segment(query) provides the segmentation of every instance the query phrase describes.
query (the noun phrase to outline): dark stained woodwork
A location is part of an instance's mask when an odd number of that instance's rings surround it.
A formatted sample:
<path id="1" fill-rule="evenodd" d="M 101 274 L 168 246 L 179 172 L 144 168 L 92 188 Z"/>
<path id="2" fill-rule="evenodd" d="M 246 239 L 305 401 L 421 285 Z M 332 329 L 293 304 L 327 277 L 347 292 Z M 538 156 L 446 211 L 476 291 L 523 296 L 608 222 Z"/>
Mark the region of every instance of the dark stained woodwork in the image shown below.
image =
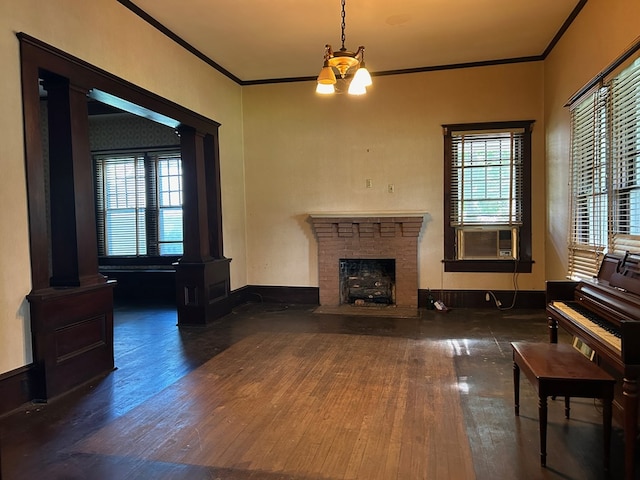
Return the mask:
<path id="1" fill-rule="evenodd" d="M 490 122 L 463 124 L 452 124 L 442 125 L 444 136 L 444 203 L 444 256 L 443 263 L 446 272 L 479 272 L 530 273 L 534 262 L 532 256 L 531 210 L 532 206 L 531 175 L 532 149 L 531 136 L 535 120 Z M 519 260 L 456 260 L 456 234 L 455 227 L 451 226 L 450 217 L 452 197 L 451 185 L 452 171 L 452 131 L 461 130 L 482 130 L 508 128 L 522 128 L 526 131 L 523 137 L 523 160 L 522 213 L 523 221 L 519 231 Z"/>
<path id="2" fill-rule="evenodd" d="M 34 396 L 33 386 L 36 385 L 37 380 L 35 376 L 33 364 L 32 364 L 4 373 L 0 375 L 0 391 L 3 393 L 0 396 L 0 416 L 18 408 L 32 400 Z"/>
<path id="3" fill-rule="evenodd" d="M 610 460 L 611 432 L 613 389 L 616 380 L 568 344 L 520 342 L 512 342 L 513 358 L 515 416 L 519 416 L 519 388 L 520 372 L 522 371 L 532 384 L 538 393 L 539 401 L 540 455 L 541 466 L 546 466 L 547 448 L 547 423 L 548 413 L 547 398 L 556 396 L 565 398 L 565 418 L 570 419 L 570 397 L 591 398 L 602 399 L 603 411 L 603 462 L 605 470 L 609 470 Z"/>
<path id="4" fill-rule="evenodd" d="M 31 309 L 31 327 L 33 342 L 36 381 L 34 397 L 39 400 L 48 400 L 64 393 L 98 376 L 106 374 L 114 368 L 113 343 L 113 287 L 116 282 L 108 282 L 100 285 L 72 288 L 50 288 L 31 293 L 28 297 Z"/>
<path id="5" fill-rule="evenodd" d="M 294 287 L 272 286 L 251 285 L 246 287 L 244 294 L 244 302 L 256 302 L 294 304 L 300 304 L 319 305 L 319 291 L 317 287 Z"/>
<path id="6" fill-rule="evenodd" d="M 429 304 L 429 292 L 436 299 L 442 300 L 446 306 L 454 308 L 467 308 L 496 309 L 496 305 L 492 296 L 488 302 L 486 299 L 487 290 L 470 290 L 420 289 L 418 293 L 418 306 L 422 308 L 428 308 Z M 545 305 L 545 294 L 543 291 L 505 290 L 490 290 L 501 303 L 501 308 L 506 309 L 514 308 L 519 309 L 542 309 Z"/>
<path id="7" fill-rule="evenodd" d="M 222 257 L 221 211 L 218 146 L 214 135 L 208 135 L 191 127 L 181 126 L 178 130 L 180 135 L 183 170 L 183 201 L 184 253 L 181 259 L 175 263 L 178 313 L 178 324 L 183 325 L 204 324 L 231 311 L 231 305 L 229 299 L 230 282 L 229 259 Z"/>
<path id="8" fill-rule="evenodd" d="M 43 87 L 47 92 L 49 143 L 49 152 L 50 192 L 49 196 L 51 235 L 51 255 L 52 269 L 51 286 L 76 286 L 97 283 L 104 283 L 104 277 L 98 273 L 97 241 L 93 186 L 93 175 L 90 152 L 86 90 L 71 84 L 69 80 L 55 75 L 44 75 Z"/>
<path id="9" fill-rule="evenodd" d="M 618 380 L 614 396 L 614 415 L 623 426 L 625 438 L 625 479 L 630 480 L 636 478 L 635 465 L 639 407 L 638 382 L 640 375 L 640 262 L 638 254 L 627 254 L 623 257 L 607 253 L 602 262 L 597 278 L 578 282 L 573 290 L 573 299 L 567 300 L 569 283 L 548 283 L 546 287 L 555 289 L 547 295 L 549 302 L 547 308 L 549 343 L 558 342 L 558 326 L 581 340 L 595 352 L 595 362 Z M 619 341 L 617 347 L 608 338 L 612 335 Z M 554 298 L 554 294 L 560 294 L 563 298 Z"/>
<path id="10" fill-rule="evenodd" d="M 230 287 L 229 283 L 230 273 L 229 269 L 230 259 L 210 259 L 202 262 L 180 262 L 175 265 L 176 273 L 176 289 L 178 316 L 178 325 L 202 325 L 231 312 L 231 302 L 229 298 Z"/>
<path id="11" fill-rule="evenodd" d="M 222 211 L 221 190 L 220 167 L 219 144 L 219 135 L 205 134 L 203 139 L 203 143 L 205 163 L 206 188 L 208 228 L 210 253 L 213 258 L 224 258 L 222 223 Z"/>
<path id="12" fill-rule="evenodd" d="M 182 162 L 183 196 L 184 253 L 180 262 L 204 262 L 212 259 L 208 231 L 207 179 L 206 172 L 206 162 L 204 150 L 204 134 L 190 127 L 180 127 L 178 130 L 180 138 Z"/>
<path id="13" fill-rule="evenodd" d="M 223 257 L 218 139 L 218 123 L 141 88 L 23 33 L 17 33 L 20 43 L 28 193 L 32 280 L 32 297 L 36 298 L 52 286 L 74 287 L 104 283 L 106 279 L 98 272 L 92 173 L 89 155 L 87 92 L 102 92 L 107 96 L 124 100 L 126 104 L 157 113 L 174 121 L 182 129 L 186 176 L 184 188 L 185 266 L 180 278 L 188 282 L 176 287 L 185 323 L 203 324 L 229 312 L 229 260 Z M 46 167 L 43 160 L 39 87 L 40 78 L 44 80 L 49 96 L 49 122 L 53 128 L 50 149 L 51 166 L 51 194 L 47 193 Z M 193 302 L 196 297 L 200 303 L 194 308 Z M 46 215 L 51 205 L 51 219 Z"/>
<path id="14" fill-rule="evenodd" d="M 180 124 L 189 126 L 201 131 L 215 135 L 219 124 L 214 121 L 173 102 L 157 95 L 67 53 L 51 45 L 45 43 L 27 34 L 21 32 L 16 34 L 20 40 L 21 58 L 23 65 L 23 72 L 36 73 L 36 77 L 27 79 L 27 86 L 37 85 L 38 69 L 56 74 L 62 77 L 68 78 L 75 84 L 91 89 L 97 89 L 175 120 Z M 39 131 L 39 125 L 35 129 Z M 23 76 L 23 86 L 25 81 Z"/>

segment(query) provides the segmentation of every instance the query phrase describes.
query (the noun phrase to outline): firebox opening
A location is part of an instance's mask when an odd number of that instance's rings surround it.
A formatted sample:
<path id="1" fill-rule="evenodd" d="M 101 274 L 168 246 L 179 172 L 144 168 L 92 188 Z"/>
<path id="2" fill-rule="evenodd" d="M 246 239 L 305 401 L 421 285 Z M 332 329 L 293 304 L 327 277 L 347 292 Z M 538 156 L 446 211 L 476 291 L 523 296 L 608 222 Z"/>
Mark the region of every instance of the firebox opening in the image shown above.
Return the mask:
<path id="1" fill-rule="evenodd" d="M 340 259 L 340 304 L 371 305 L 395 305 L 395 259 Z"/>

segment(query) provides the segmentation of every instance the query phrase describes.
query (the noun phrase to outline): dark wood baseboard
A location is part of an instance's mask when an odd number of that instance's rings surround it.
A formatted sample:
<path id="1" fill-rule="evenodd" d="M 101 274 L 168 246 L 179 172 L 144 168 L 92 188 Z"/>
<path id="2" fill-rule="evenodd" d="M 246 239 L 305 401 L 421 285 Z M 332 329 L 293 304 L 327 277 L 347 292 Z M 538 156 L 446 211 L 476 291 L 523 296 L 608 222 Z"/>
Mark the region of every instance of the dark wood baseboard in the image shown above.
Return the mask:
<path id="1" fill-rule="evenodd" d="M 511 307 L 518 309 L 544 309 L 546 304 L 545 295 L 545 291 L 535 291 L 491 290 L 419 290 L 418 301 L 419 308 L 428 308 L 429 302 L 429 292 L 437 300 L 441 300 L 447 307 L 454 308 L 497 308 L 496 303 L 496 299 L 500 302 L 503 309 Z M 489 293 L 489 301 L 486 300 L 487 293 Z"/>
<path id="2" fill-rule="evenodd" d="M 306 304 L 319 305 L 319 289 L 316 287 L 297 287 L 275 286 L 266 286 L 252 285 L 247 287 L 247 292 L 245 292 L 245 302 L 252 302 L 277 303 L 302 304 Z"/>
<path id="3" fill-rule="evenodd" d="M 100 273 L 117 282 L 114 292 L 114 300 L 119 301 L 166 301 L 168 298 L 175 302 L 176 296 L 176 275 L 173 267 L 167 268 L 153 268 L 146 268 L 148 269 L 118 268 L 101 269 Z"/>
<path id="4" fill-rule="evenodd" d="M 0 391 L 3 393 L 0 396 L 0 416 L 4 415 L 31 401 L 35 397 L 34 386 L 36 383 L 36 377 L 34 365 L 30 364 L 0 375 Z"/>
<path id="5" fill-rule="evenodd" d="M 496 308 L 496 299 L 500 302 L 502 308 L 512 307 L 518 309 L 544 309 L 546 304 L 545 291 L 521 291 L 515 292 L 511 290 L 432 290 L 420 289 L 418 293 L 418 308 L 428 308 L 429 302 L 429 292 L 436 299 L 441 299 L 449 308 Z M 319 289 L 315 287 L 297 287 L 249 285 L 234 291 L 231 295 L 234 307 L 249 302 L 304 304 L 319 305 Z M 490 300 L 486 301 L 486 295 L 490 291 Z"/>

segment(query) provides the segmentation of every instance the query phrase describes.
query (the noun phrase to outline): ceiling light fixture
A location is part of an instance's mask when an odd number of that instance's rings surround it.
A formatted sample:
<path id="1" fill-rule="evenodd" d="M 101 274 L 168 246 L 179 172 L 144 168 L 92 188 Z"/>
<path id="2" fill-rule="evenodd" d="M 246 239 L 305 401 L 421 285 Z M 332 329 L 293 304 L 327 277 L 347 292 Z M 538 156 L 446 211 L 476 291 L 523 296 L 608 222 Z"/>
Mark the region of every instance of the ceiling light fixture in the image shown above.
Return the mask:
<path id="1" fill-rule="evenodd" d="M 337 82 L 336 76 L 333 69 L 337 70 L 342 80 L 344 80 L 349 70 L 357 68 L 349 85 L 348 93 L 354 95 L 361 95 L 366 93 L 366 87 L 372 84 L 371 77 L 365 66 L 364 57 L 365 46 L 359 46 L 355 53 L 347 50 L 345 46 L 345 0 L 341 0 L 341 39 L 342 45 L 339 51 L 334 52 L 330 44 L 325 45 L 324 62 L 322 69 L 317 79 L 317 85 L 316 92 L 320 94 L 331 94 L 335 92 L 335 86 Z"/>

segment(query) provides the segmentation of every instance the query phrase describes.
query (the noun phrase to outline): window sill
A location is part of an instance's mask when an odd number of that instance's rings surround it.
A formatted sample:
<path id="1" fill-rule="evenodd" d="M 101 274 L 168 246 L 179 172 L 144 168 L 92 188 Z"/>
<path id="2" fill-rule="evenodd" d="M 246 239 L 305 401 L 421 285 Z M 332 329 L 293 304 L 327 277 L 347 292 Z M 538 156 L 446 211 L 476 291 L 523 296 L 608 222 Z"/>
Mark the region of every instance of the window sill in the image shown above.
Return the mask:
<path id="1" fill-rule="evenodd" d="M 452 260 L 444 259 L 444 272 L 459 272 L 480 273 L 484 272 L 489 273 L 531 273 L 534 260 L 528 260 Z"/>
<path id="2" fill-rule="evenodd" d="M 131 256 L 101 256 L 99 259 L 99 268 L 143 268 L 163 268 L 167 267 L 173 269 L 172 265 L 181 257 L 179 256 L 141 256 L 137 257 Z"/>

